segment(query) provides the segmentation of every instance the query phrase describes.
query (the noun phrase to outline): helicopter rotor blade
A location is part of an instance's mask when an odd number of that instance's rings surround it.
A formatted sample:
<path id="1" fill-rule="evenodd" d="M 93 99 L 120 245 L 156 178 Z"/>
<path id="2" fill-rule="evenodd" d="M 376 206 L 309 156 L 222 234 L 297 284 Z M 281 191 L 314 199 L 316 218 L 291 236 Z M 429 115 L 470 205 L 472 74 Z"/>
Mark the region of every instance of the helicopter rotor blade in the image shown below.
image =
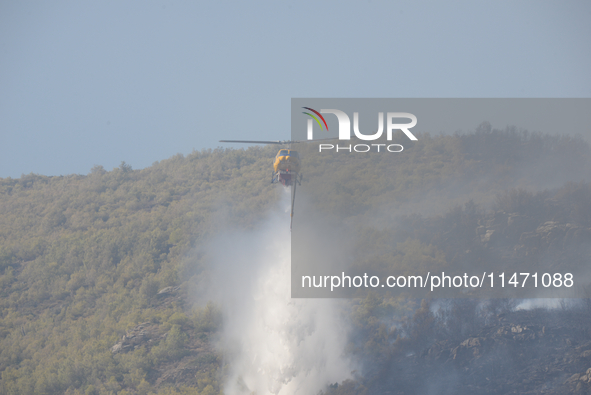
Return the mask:
<path id="1" fill-rule="evenodd" d="M 286 140 L 268 141 L 246 140 L 221 140 L 218 142 L 231 143 L 238 143 L 261 144 L 277 144 L 284 145 L 298 143 L 302 143 L 322 141 L 335 140 L 336 138 L 315 139 L 313 140 Z"/>
<path id="2" fill-rule="evenodd" d="M 309 140 L 301 140 L 291 141 L 291 143 L 302 143 L 313 142 L 322 141 L 335 140 L 338 138 L 336 137 L 332 138 L 317 139 Z"/>
<path id="3" fill-rule="evenodd" d="M 287 144 L 291 142 L 289 141 L 261 141 L 241 140 L 221 140 L 218 142 L 231 143 L 241 143 L 260 144 Z"/>

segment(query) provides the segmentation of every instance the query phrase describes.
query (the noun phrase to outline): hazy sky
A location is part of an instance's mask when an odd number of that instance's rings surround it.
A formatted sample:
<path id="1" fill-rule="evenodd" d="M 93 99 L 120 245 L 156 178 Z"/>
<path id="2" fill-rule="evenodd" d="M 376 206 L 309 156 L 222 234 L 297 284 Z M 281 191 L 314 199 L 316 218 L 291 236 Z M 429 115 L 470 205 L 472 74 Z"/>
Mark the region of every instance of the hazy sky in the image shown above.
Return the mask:
<path id="1" fill-rule="evenodd" d="M 289 139 L 291 97 L 591 97 L 591 1 L 561 2 L 523 1 L 516 2 L 364 1 L 232 2 L 172 1 L 22 1 L 0 0 L 0 177 L 16 177 L 33 172 L 46 175 L 87 174 L 94 165 L 102 165 L 109 170 L 124 161 L 138 169 L 176 154 L 220 146 L 219 139 Z"/>

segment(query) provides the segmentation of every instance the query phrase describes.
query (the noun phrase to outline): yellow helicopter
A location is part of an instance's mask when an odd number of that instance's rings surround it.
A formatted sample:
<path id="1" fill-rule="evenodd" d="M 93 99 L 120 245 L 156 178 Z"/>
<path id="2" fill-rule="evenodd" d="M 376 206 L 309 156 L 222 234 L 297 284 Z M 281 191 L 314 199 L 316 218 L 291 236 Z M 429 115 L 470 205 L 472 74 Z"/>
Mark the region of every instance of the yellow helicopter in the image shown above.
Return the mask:
<path id="1" fill-rule="evenodd" d="M 301 180 L 302 176 L 300 173 L 301 161 L 297 151 L 290 149 L 281 149 L 276 156 L 273 165 L 273 171 L 271 183 L 280 182 L 285 186 L 289 186 L 296 183 L 301 185 Z"/>
<path id="2" fill-rule="evenodd" d="M 291 187 L 292 198 L 291 205 L 291 217 L 290 230 L 292 226 L 295 201 L 296 186 L 300 185 L 303 177 L 300 173 L 301 165 L 301 160 L 297 151 L 291 149 L 291 145 L 293 143 L 305 142 L 303 141 L 293 141 L 289 140 L 283 141 L 261 141 L 239 140 L 220 140 L 220 142 L 229 143 L 271 144 L 288 145 L 290 148 L 286 149 L 280 149 L 275 157 L 273 164 L 273 171 L 271 181 L 271 183 L 280 183 L 286 187 Z"/>

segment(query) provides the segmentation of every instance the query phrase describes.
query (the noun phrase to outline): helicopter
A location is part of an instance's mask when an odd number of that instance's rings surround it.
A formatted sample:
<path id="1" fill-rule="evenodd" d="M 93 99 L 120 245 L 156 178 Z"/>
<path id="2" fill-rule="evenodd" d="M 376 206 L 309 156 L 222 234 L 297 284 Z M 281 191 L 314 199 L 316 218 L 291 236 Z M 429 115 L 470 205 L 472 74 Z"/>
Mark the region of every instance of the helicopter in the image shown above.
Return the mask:
<path id="1" fill-rule="evenodd" d="M 240 140 L 220 140 L 220 142 L 227 143 L 271 144 L 288 145 L 287 149 L 283 148 L 278 151 L 273 163 L 273 170 L 271 178 L 271 184 L 280 183 L 285 187 L 291 187 L 291 215 L 290 230 L 292 229 L 296 190 L 297 185 L 301 185 L 303 176 L 300 172 L 301 164 L 301 160 L 297 151 L 291 149 L 291 145 L 295 143 L 311 142 L 320 140 L 308 140 L 304 141 L 292 140 L 264 141 Z M 321 139 L 324 140 L 331 140 L 329 139 Z"/>

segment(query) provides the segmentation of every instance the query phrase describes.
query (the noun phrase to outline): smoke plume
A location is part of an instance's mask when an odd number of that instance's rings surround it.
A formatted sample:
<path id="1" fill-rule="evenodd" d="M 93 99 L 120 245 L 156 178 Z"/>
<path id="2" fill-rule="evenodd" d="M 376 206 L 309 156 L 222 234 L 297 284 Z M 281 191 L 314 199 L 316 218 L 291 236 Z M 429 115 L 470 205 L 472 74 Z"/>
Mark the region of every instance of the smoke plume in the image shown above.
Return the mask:
<path id="1" fill-rule="evenodd" d="M 290 193 L 284 189 L 280 206 L 288 209 L 272 213 L 260 229 L 247 232 L 235 232 L 212 244 L 215 251 L 213 285 L 216 289 L 216 298 L 222 306 L 224 313 L 224 330 L 220 345 L 226 359 L 229 370 L 224 392 L 229 395 L 247 394 L 268 395 L 316 394 L 329 383 L 340 382 L 348 377 L 352 367 L 343 355 L 346 341 L 346 327 L 340 315 L 340 304 L 336 300 L 300 299 L 291 299 L 290 280 L 291 248 L 291 237 L 289 227 L 289 213 Z"/>

